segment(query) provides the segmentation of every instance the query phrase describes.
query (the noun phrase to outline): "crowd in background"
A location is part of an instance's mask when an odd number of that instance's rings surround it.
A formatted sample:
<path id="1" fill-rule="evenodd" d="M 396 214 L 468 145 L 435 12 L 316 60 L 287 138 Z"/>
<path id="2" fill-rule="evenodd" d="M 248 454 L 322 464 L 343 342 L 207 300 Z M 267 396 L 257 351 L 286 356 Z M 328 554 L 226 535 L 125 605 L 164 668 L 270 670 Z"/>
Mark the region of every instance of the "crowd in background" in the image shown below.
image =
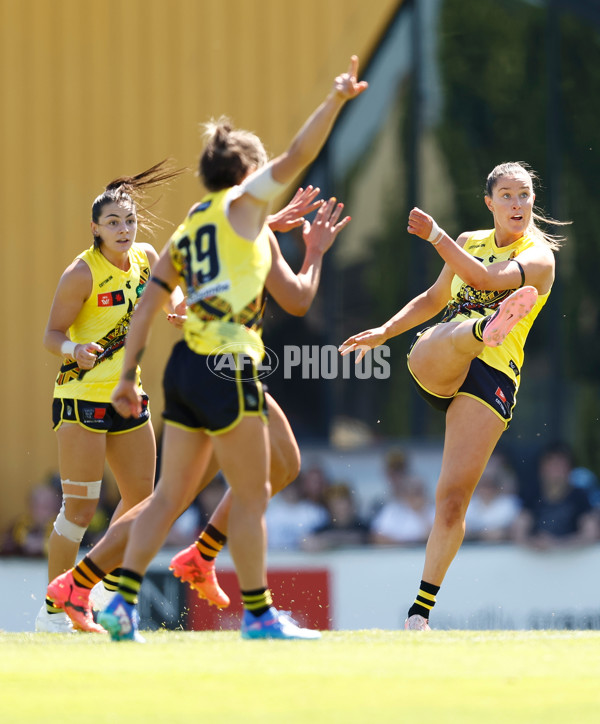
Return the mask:
<path id="1" fill-rule="evenodd" d="M 318 463 L 308 464 L 293 483 L 271 500 L 266 515 L 270 550 L 314 552 L 352 546 L 411 546 L 425 544 L 430 531 L 435 510 L 430 486 L 414 472 L 409 452 L 397 447 L 386 454 L 384 464 L 388 494 L 373 503 L 366 513 L 361 510 L 356 492 L 350 482 L 330 479 Z M 583 546 L 600 541 L 600 483 L 593 471 L 577 466 L 568 444 L 555 443 L 542 450 L 537 461 L 537 474 L 534 479 L 520 480 L 503 453 L 494 453 L 476 489 L 466 515 L 466 541 L 487 543 L 510 542 L 538 550 Z M 60 481 L 57 474 L 31 489 L 28 510 L 14 522 L 1 541 L 0 554 L 7 556 L 45 557 L 49 532 L 61 506 Z M 167 546 L 181 547 L 192 543 L 205 525 L 227 488 L 226 480 L 219 474 L 175 523 L 166 542 Z M 83 547 L 92 546 L 105 531 L 117 502 L 111 486 L 104 486 L 101 503 L 83 542 Z"/>

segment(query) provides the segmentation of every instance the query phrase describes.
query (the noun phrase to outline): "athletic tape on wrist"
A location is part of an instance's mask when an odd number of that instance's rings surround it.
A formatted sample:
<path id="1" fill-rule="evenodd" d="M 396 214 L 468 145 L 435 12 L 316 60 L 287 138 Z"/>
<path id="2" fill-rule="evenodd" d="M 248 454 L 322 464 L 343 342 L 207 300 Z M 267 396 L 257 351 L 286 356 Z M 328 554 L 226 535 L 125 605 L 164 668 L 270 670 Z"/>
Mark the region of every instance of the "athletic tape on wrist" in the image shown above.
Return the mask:
<path id="1" fill-rule="evenodd" d="M 68 356 L 74 358 L 75 349 L 78 344 L 68 339 L 62 343 L 60 350 L 62 355 Z"/>
<path id="2" fill-rule="evenodd" d="M 445 232 L 440 228 L 436 221 L 432 219 L 432 228 L 430 233 L 427 239 L 433 245 L 437 245 L 440 241 Z"/>

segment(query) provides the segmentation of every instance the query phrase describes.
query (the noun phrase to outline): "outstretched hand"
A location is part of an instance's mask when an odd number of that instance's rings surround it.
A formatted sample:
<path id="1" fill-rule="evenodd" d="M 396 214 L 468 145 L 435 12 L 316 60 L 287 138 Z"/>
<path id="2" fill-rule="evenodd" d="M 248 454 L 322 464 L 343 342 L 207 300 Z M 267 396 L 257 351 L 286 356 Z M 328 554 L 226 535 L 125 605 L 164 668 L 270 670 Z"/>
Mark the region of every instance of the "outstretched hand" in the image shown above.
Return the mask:
<path id="1" fill-rule="evenodd" d="M 268 216 L 266 222 L 272 231 L 285 232 L 302 225 L 305 221 L 304 217 L 320 207 L 325 202 L 321 199 L 315 200 L 320 192 L 320 188 L 310 185 L 305 189 L 300 187 L 290 202 L 282 209 L 278 212 Z"/>
<path id="2" fill-rule="evenodd" d="M 377 327 L 359 333 L 348 338 L 345 342 L 341 344 L 338 350 L 343 357 L 354 351 L 358 352 L 355 362 L 357 365 L 368 351 L 386 342 L 387 338 L 384 327 Z"/>
<path id="3" fill-rule="evenodd" d="M 306 245 L 307 249 L 315 251 L 321 254 L 325 254 L 330 248 L 339 232 L 350 222 L 351 217 L 347 216 L 338 222 L 338 221 L 345 205 L 341 202 L 336 205 L 336 197 L 331 197 L 327 202 L 322 204 L 312 223 L 304 219 L 303 232 L 303 239 Z"/>
<path id="4" fill-rule="evenodd" d="M 336 77 L 334 81 L 333 91 L 336 95 L 340 96 L 345 100 L 349 100 L 354 98 L 361 94 L 368 86 L 367 81 L 358 81 L 357 77 L 359 60 L 357 56 L 353 55 L 350 60 L 348 71 Z"/>

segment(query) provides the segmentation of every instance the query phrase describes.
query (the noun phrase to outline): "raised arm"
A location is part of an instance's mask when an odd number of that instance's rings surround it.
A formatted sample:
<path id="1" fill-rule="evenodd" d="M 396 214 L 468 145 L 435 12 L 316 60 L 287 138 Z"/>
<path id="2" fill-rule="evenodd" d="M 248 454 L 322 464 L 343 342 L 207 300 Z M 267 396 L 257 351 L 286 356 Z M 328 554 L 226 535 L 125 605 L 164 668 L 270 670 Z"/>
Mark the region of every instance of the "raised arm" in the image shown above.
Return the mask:
<path id="1" fill-rule="evenodd" d="M 540 294 L 548 293 L 554 278 L 554 256 L 550 250 L 540 245 L 527 249 L 518 256 L 518 265 L 514 259 L 485 265 L 463 249 L 469 235 L 464 233 L 455 241 L 442 229 L 437 224 L 433 218 L 418 208 L 413 208 L 409 215 L 408 232 L 432 243 L 440 256 L 464 282 L 476 289 L 499 290 L 518 288 L 525 283 L 534 286 Z"/>
<path id="2" fill-rule="evenodd" d="M 367 81 L 357 81 L 359 61 L 357 56 L 352 56 L 347 71 L 335 78 L 331 91 L 326 98 L 308 119 L 294 138 L 287 151 L 276 158 L 271 162 L 273 180 L 281 184 L 286 184 L 293 180 L 299 173 L 315 159 L 328 137 L 339 113 L 346 102 L 355 98 L 363 92 L 368 86 Z"/>
<path id="3" fill-rule="evenodd" d="M 347 339 L 339 348 L 340 353 L 344 356 L 354 351 L 358 352 L 355 362 L 359 362 L 369 350 L 383 344 L 388 340 L 420 325 L 434 317 L 442 311 L 451 297 L 451 284 L 453 272 L 446 264 L 435 283 L 426 291 L 414 298 L 392 317 L 382 325 L 354 335 Z"/>

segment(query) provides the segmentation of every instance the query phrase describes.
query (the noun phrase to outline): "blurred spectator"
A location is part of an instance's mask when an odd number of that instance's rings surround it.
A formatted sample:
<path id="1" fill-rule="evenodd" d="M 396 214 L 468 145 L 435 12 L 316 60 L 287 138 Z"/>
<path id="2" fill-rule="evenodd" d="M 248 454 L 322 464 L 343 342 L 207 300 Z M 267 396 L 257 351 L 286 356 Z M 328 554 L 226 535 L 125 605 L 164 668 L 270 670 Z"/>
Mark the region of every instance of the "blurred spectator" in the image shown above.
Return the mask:
<path id="1" fill-rule="evenodd" d="M 520 512 L 522 505 L 516 493 L 516 476 L 507 463 L 499 453 L 494 453 L 489 461 L 473 495 L 466 514 L 466 540 L 494 542 L 508 540 L 511 536 L 512 527 Z"/>
<path id="2" fill-rule="evenodd" d="M 3 540 L 1 550 L 2 555 L 45 557 L 47 553 L 47 542 L 55 520 L 61 507 L 62 497 L 58 490 L 53 487 L 50 479 L 47 483 L 36 485 L 30 492 L 28 498 L 28 510 L 15 521 Z"/>
<path id="3" fill-rule="evenodd" d="M 302 542 L 302 549 L 312 552 L 348 546 L 362 545 L 368 541 L 368 526 L 360 518 L 351 489 L 346 483 L 338 483 L 330 486 L 325 493 L 325 497 L 330 519 L 326 524 L 318 528 Z"/>
<path id="4" fill-rule="evenodd" d="M 548 447 L 542 452 L 538 464 L 539 489 L 537 499 L 520 514 L 514 526 L 514 539 L 517 543 L 541 550 L 559 547 L 580 546 L 595 542 L 599 537 L 599 525 L 598 514 L 593 509 L 586 490 L 573 484 L 571 477 L 574 467 L 572 454 L 570 448 L 561 442 Z"/>
<path id="5" fill-rule="evenodd" d="M 329 486 L 329 481 L 320 467 L 314 465 L 306 471 L 302 471 L 297 479 L 272 498 L 269 503 L 265 516 L 267 527 L 269 548 L 283 550 L 299 550 L 305 539 L 316 530 L 330 523 L 330 515 L 326 505 L 325 492 Z"/>
<path id="6" fill-rule="evenodd" d="M 317 463 L 313 463 L 300 473 L 295 483 L 299 488 L 299 495 L 302 500 L 310 502 L 321 507 L 327 507 L 327 492 L 330 482 L 322 467 Z"/>
<path id="7" fill-rule="evenodd" d="M 386 473 L 390 489 L 391 497 L 374 516 L 370 528 L 370 541 L 375 544 L 409 544 L 425 542 L 429 536 L 434 516 L 434 507 L 424 482 L 410 471 L 406 455 L 400 450 L 392 450 L 386 458 Z"/>

